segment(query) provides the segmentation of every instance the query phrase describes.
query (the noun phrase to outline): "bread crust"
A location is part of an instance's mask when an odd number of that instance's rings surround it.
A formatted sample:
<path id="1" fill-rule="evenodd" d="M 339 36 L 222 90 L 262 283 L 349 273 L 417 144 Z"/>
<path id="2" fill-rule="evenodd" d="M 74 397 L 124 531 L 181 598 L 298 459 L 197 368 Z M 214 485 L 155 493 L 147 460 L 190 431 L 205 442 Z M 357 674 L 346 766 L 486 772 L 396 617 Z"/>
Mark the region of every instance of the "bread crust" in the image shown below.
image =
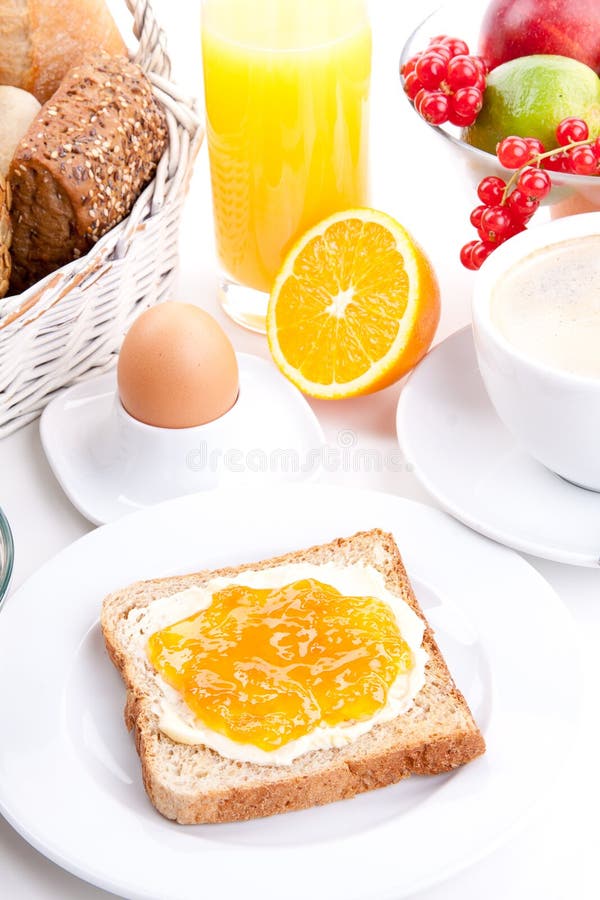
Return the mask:
<path id="1" fill-rule="evenodd" d="M 124 58 L 99 53 L 68 73 L 52 100 L 42 107 L 15 151 L 9 174 L 13 197 L 13 268 L 11 288 L 17 294 L 63 265 L 84 255 L 103 235 L 126 217 L 143 189 L 154 176 L 157 165 L 167 145 L 167 128 L 165 115 L 154 95 L 150 83 L 140 67 Z"/>
<path id="2" fill-rule="evenodd" d="M 40 105 L 32 95 L 18 88 L 0 84 L 0 175 L 6 178 L 17 145 L 39 111 Z"/>
<path id="3" fill-rule="evenodd" d="M 0 172 L 0 298 L 4 297 L 8 290 L 10 281 L 11 267 L 11 260 L 10 249 L 12 237 L 12 229 L 10 217 L 10 210 L 11 200 L 10 187 Z"/>
<path id="4" fill-rule="evenodd" d="M 104 0 L 0 0 L 0 84 L 8 84 L 28 90 L 42 103 L 46 102 L 56 90 L 68 70 L 101 49 L 112 55 L 126 55 L 126 46 Z"/>
<path id="5" fill-rule="evenodd" d="M 454 683 L 408 579 L 393 535 L 373 530 L 267 560 L 185 576 L 140 582 L 105 598 L 100 619 L 108 653 L 128 688 L 124 722 L 133 732 L 142 767 L 143 782 L 152 804 L 166 817 L 182 824 L 217 823 L 246 820 L 350 798 L 364 791 L 393 784 L 413 774 L 426 775 L 451 771 L 483 754 L 486 745 L 464 698 Z M 152 696 L 129 658 L 123 636 L 123 625 L 130 610 L 214 577 L 232 577 L 246 570 L 257 570 L 298 562 L 322 563 L 331 560 L 367 562 L 382 571 L 388 588 L 408 602 L 426 624 L 423 645 L 429 657 L 426 669 L 426 682 L 412 709 L 389 723 L 379 724 L 348 747 L 308 752 L 288 766 L 259 767 L 252 764 L 227 761 L 208 748 L 178 745 L 158 730 L 158 719 L 152 708 Z M 173 755 L 176 759 L 175 771 L 193 770 L 200 775 L 179 785 L 164 765 Z M 219 779 L 211 778 L 212 767 L 219 767 Z"/>

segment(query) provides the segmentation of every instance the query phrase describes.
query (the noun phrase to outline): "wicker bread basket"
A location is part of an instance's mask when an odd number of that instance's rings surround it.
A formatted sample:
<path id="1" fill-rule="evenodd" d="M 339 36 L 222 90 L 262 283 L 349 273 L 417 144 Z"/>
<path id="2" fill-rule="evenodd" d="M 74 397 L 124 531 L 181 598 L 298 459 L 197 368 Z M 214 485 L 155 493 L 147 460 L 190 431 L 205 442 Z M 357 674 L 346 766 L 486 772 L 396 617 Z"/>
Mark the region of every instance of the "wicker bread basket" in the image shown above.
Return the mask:
<path id="1" fill-rule="evenodd" d="M 170 61 L 166 53 L 164 35 L 155 20 L 149 0 L 125 0 L 134 17 L 133 30 L 139 46 L 133 58 L 144 69 L 166 114 L 170 141 L 157 169 L 155 178 L 137 200 L 128 218 L 105 235 L 85 256 L 55 271 L 20 295 L 0 300 L 0 438 L 33 420 L 57 390 L 90 374 L 98 374 L 113 366 L 124 334 L 132 320 L 144 309 L 168 298 L 173 285 L 177 260 L 180 213 L 203 134 L 196 102 L 187 98 L 170 82 Z"/>

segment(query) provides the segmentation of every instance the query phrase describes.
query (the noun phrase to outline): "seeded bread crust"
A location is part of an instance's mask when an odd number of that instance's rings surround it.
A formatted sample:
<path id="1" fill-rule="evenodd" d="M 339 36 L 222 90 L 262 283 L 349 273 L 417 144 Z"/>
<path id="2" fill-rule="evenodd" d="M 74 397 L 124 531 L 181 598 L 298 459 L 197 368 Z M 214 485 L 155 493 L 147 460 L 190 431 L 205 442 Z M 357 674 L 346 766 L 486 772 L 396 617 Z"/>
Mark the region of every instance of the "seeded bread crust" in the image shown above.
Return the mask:
<path id="1" fill-rule="evenodd" d="M 4 297 L 8 290 L 10 280 L 11 266 L 11 261 L 10 248 L 12 236 L 12 230 L 10 216 L 10 187 L 0 173 L 0 298 Z"/>
<path id="2" fill-rule="evenodd" d="M 218 823 L 250 819 L 350 798 L 361 792 L 395 783 L 412 774 L 436 774 L 453 770 L 485 752 L 485 742 L 460 691 L 455 686 L 430 629 L 414 595 L 393 536 L 375 529 L 294 553 L 237 567 L 137 583 L 106 598 L 103 604 L 101 622 L 107 650 L 128 688 L 124 722 L 134 732 L 146 792 L 159 813 L 182 824 Z M 149 661 L 137 659 L 132 653 L 132 626 L 127 617 L 130 611 L 218 576 L 233 577 L 241 572 L 303 562 L 317 564 L 328 562 L 371 564 L 383 574 L 388 589 L 406 601 L 426 623 L 424 645 L 429 657 L 426 669 L 426 682 L 409 711 L 388 723 L 381 724 L 346 747 L 308 752 L 287 766 L 268 767 L 228 760 L 206 747 L 177 744 L 160 732 L 153 704 L 157 697 L 156 677 Z"/>
<path id="3" fill-rule="evenodd" d="M 42 108 L 18 146 L 10 168 L 9 177 L 13 195 L 13 270 L 11 290 L 18 294 L 51 272 L 86 253 L 100 238 L 128 215 L 137 197 L 152 178 L 167 143 L 166 118 L 142 69 L 124 57 L 99 53 L 68 73 L 54 96 Z"/>

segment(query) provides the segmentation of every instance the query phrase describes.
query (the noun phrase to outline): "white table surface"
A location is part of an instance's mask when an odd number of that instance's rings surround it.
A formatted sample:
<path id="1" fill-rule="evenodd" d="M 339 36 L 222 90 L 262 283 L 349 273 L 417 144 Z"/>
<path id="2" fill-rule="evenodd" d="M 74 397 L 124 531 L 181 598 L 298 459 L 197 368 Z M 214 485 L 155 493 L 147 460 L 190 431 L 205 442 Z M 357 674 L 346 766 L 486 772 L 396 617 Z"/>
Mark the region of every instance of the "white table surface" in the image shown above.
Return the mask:
<path id="1" fill-rule="evenodd" d="M 549 787 L 541 806 L 509 841 L 476 865 L 450 881 L 418 895 L 423 900 L 506 900 L 567 900 L 600 897 L 600 880 L 595 862 L 600 835 L 597 811 L 600 805 L 598 698 L 600 694 L 598 651 L 600 643 L 600 570 L 584 570 L 533 559 L 531 563 L 549 580 L 573 614 L 581 633 L 583 657 L 588 660 L 586 679 L 592 698 L 573 757 Z M 372 99 L 372 204 L 391 213 L 413 232 L 431 257 L 442 286 L 443 312 L 438 341 L 468 322 L 472 275 L 461 268 L 457 258 L 460 245 L 473 236 L 467 218 L 475 202 L 472 190 L 435 135 L 415 119 L 400 94 L 396 63 L 404 37 L 435 3 L 406 4 L 396 0 L 372 0 L 372 17 L 375 42 Z M 0 442 L 0 500 L 14 531 L 16 551 L 13 591 L 43 562 L 92 527 L 69 504 L 50 471 L 41 449 L 36 422 Z M 205 146 L 198 161 L 182 227 L 180 277 L 174 298 L 200 304 L 217 315 L 238 349 L 269 357 L 265 340 L 231 325 L 215 306 L 215 268 Z M 39 855 L 0 819 L 0 896 L 16 900 L 92 900 L 110 895 L 80 881 Z M 341 402 L 314 401 L 313 405 L 332 447 L 348 440 L 358 448 L 390 452 L 397 447 L 394 427 L 396 406 L 401 387 L 396 385 L 374 396 Z M 200 82 L 197 12 L 189 0 L 154 0 L 155 10 L 168 31 L 177 79 L 196 93 Z M 333 472 L 326 477 L 333 482 L 376 488 L 431 503 L 408 468 L 382 465 L 379 471 Z M 473 0 L 474 14 L 483 5 Z M 127 16 L 117 13 L 127 29 Z M 540 755 L 553 749 L 540 747 Z"/>

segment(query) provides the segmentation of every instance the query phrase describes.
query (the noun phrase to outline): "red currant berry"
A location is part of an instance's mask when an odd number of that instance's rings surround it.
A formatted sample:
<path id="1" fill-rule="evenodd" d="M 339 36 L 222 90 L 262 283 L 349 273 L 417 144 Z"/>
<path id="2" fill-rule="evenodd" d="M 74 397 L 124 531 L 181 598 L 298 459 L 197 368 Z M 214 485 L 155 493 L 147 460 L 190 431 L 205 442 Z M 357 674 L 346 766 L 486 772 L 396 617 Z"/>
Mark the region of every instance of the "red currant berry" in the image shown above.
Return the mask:
<path id="1" fill-rule="evenodd" d="M 415 100 L 417 94 L 423 87 L 415 72 L 411 72 L 405 77 L 404 84 L 404 90 L 411 101 Z"/>
<path id="2" fill-rule="evenodd" d="M 600 136 L 598 136 L 591 145 L 590 145 L 594 153 L 599 160 L 600 158 Z"/>
<path id="3" fill-rule="evenodd" d="M 422 54 L 418 53 L 407 60 L 401 68 L 401 75 L 405 78 L 415 70 L 416 64 L 418 60 Z"/>
<path id="4" fill-rule="evenodd" d="M 469 55 L 469 50 L 468 45 L 461 39 L 445 36 L 439 41 L 449 47 L 453 58 L 460 55 Z"/>
<path id="5" fill-rule="evenodd" d="M 447 66 L 446 82 L 452 91 L 457 91 L 459 88 L 475 86 L 480 78 L 481 74 L 478 67 L 469 56 L 463 55 L 453 56 Z"/>
<path id="6" fill-rule="evenodd" d="M 415 102 L 415 106 L 420 115 L 428 122 L 433 125 L 438 125 L 442 124 L 448 120 L 449 108 L 449 101 L 447 96 L 441 91 L 433 91 L 429 92 L 423 90 L 423 96 L 420 91 Z"/>
<path id="7" fill-rule="evenodd" d="M 507 201 L 507 205 L 514 223 L 527 222 L 539 208 L 539 200 L 530 197 L 517 187 L 510 194 Z"/>
<path id="8" fill-rule="evenodd" d="M 498 177 L 492 176 L 488 176 L 481 181 L 477 189 L 477 193 L 480 200 L 487 206 L 500 205 L 506 185 L 504 180 Z"/>
<path id="9" fill-rule="evenodd" d="M 464 267 L 470 270 L 474 270 L 478 268 L 473 262 L 472 256 L 473 250 L 481 243 L 477 240 L 473 240 L 463 246 L 460 252 L 460 261 Z"/>
<path id="10" fill-rule="evenodd" d="M 473 263 L 478 270 L 495 248 L 494 244 L 486 241 L 482 241 L 472 250 L 471 257 Z"/>
<path id="11" fill-rule="evenodd" d="M 542 162 L 544 169 L 556 172 L 562 173 L 570 171 L 570 163 L 565 153 L 563 152 L 557 152 L 556 154 L 543 160 Z"/>
<path id="12" fill-rule="evenodd" d="M 557 127 L 556 132 L 556 137 L 559 144 L 563 146 L 573 142 L 586 141 L 589 135 L 589 130 L 587 124 L 581 119 L 574 117 L 569 117 L 562 120 Z"/>
<path id="13" fill-rule="evenodd" d="M 587 145 L 582 145 L 574 148 L 568 151 L 570 169 L 574 174 L 581 175 L 592 175 L 596 173 L 598 166 L 598 160 L 592 148 Z"/>
<path id="14" fill-rule="evenodd" d="M 463 116 L 466 118 L 471 118 L 471 124 L 474 122 L 482 107 L 483 101 L 483 96 L 480 90 L 474 87 L 464 87 L 457 90 L 450 101 L 450 106 L 452 111 L 459 116 Z"/>
<path id="15" fill-rule="evenodd" d="M 449 120 L 451 124 L 462 128 L 466 128 L 472 125 L 475 120 L 472 114 L 461 114 L 454 110 L 451 105 L 449 115 Z"/>
<path id="16" fill-rule="evenodd" d="M 513 224 L 509 211 L 504 206 L 494 206 L 492 207 L 486 207 L 481 217 L 480 230 L 485 234 L 488 241 L 495 243 L 499 243 L 506 239 L 510 234 Z"/>
<path id="17" fill-rule="evenodd" d="M 532 157 L 536 155 L 542 154 L 546 151 L 544 145 L 538 138 L 524 138 L 530 150 Z"/>
<path id="18" fill-rule="evenodd" d="M 489 67 L 486 60 L 482 56 L 476 55 L 472 55 L 472 59 L 478 67 L 481 73 L 485 78 L 489 71 Z"/>
<path id="19" fill-rule="evenodd" d="M 527 226 L 526 222 L 520 220 L 519 222 L 514 222 L 510 237 L 512 237 L 526 230 Z"/>
<path id="20" fill-rule="evenodd" d="M 509 136 L 499 143 L 496 151 L 499 162 L 506 168 L 511 169 L 517 169 L 529 161 L 531 154 L 530 150 L 525 140 L 516 136 Z"/>
<path id="21" fill-rule="evenodd" d="M 517 185 L 522 192 L 529 197 L 540 200 L 545 198 L 551 190 L 552 183 L 549 175 L 544 171 L 534 168 L 526 168 L 521 174 L 518 180 Z"/>
<path id="22" fill-rule="evenodd" d="M 472 212 L 470 216 L 470 221 L 473 226 L 477 229 L 479 229 L 481 225 L 481 219 L 483 213 L 487 207 L 484 205 L 478 205 Z"/>
<path id="23" fill-rule="evenodd" d="M 473 86 L 475 87 L 483 93 L 486 88 L 486 77 L 480 72 L 476 81 Z"/>
<path id="24" fill-rule="evenodd" d="M 431 43 L 428 48 L 427 52 L 434 52 L 439 55 L 443 57 L 447 64 L 453 56 L 450 49 L 447 45 L 440 43 Z"/>
<path id="25" fill-rule="evenodd" d="M 435 53 L 427 52 L 418 60 L 414 71 L 424 87 L 430 90 L 436 90 L 445 78 L 447 69 L 447 63 L 443 57 Z"/>

